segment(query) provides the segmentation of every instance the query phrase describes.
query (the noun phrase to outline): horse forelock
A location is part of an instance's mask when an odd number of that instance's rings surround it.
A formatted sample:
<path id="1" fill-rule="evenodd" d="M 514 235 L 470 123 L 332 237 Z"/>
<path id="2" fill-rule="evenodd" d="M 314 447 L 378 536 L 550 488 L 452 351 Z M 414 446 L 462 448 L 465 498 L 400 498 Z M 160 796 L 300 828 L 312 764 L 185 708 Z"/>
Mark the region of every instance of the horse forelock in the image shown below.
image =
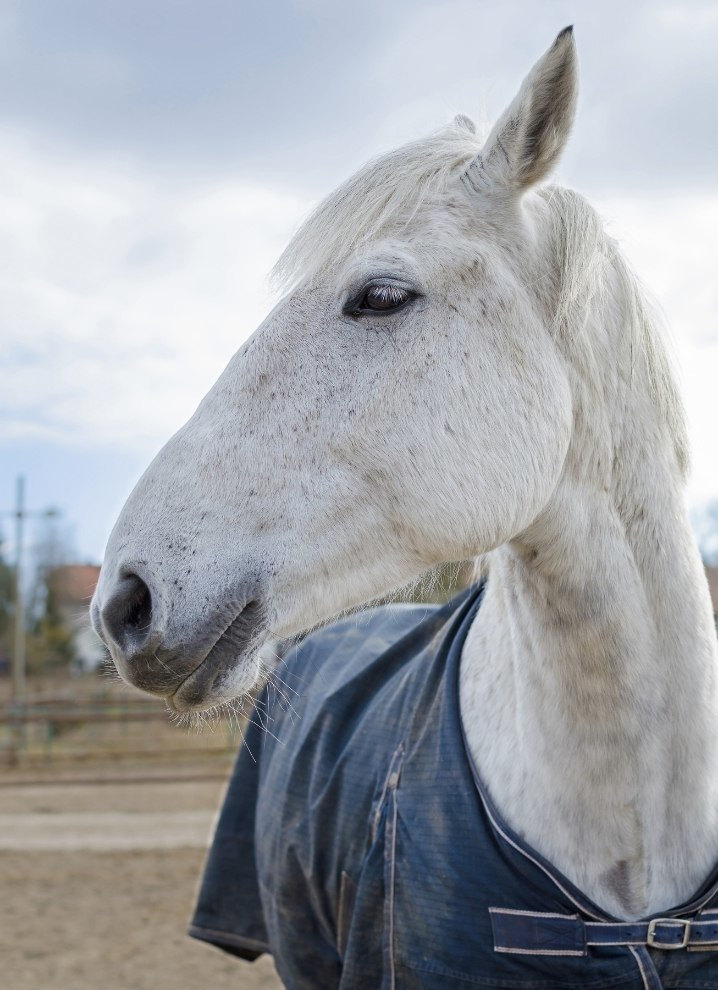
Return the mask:
<path id="1" fill-rule="evenodd" d="M 271 280 L 280 288 L 287 290 L 322 271 L 340 263 L 363 246 L 386 234 L 394 234 L 428 203 L 439 202 L 449 183 L 458 177 L 480 150 L 481 142 L 467 127 L 462 118 L 458 118 L 448 126 L 433 134 L 400 147 L 370 161 L 319 204 L 300 227 L 274 267 Z"/>

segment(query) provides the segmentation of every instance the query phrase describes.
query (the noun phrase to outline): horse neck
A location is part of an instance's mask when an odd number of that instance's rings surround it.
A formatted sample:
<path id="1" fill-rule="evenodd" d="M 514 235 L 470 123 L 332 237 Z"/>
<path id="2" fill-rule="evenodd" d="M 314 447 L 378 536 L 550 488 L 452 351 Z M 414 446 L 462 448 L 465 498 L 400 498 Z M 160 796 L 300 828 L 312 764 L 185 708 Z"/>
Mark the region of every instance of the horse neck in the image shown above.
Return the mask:
<path id="1" fill-rule="evenodd" d="M 681 459 L 669 426 L 657 413 L 649 369 L 640 365 L 626 381 L 610 370 L 600 376 L 573 362 L 575 426 L 562 477 L 551 500 L 528 530 L 490 555 L 486 596 L 466 641 L 461 669 L 461 709 L 469 748 L 490 793 L 509 824 L 611 915 L 635 918 L 678 904 L 695 892 L 718 858 L 717 647 L 705 577 L 683 504 Z M 620 316 L 608 327 L 606 314 L 592 314 L 586 327 L 594 355 L 618 347 Z"/>

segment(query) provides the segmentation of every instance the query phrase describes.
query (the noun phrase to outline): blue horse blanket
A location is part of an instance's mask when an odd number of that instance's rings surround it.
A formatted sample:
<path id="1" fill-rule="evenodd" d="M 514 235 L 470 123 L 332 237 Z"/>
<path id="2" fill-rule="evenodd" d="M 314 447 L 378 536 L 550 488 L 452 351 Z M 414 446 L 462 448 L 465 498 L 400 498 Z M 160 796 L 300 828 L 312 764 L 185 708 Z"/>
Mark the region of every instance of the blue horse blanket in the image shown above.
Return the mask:
<path id="1" fill-rule="evenodd" d="M 311 635 L 289 653 L 282 675 L 291 690 L 291 706 L 271 703 L 271 689 L 265 688 L 232 777 L 210 852 L 190 934 L 249 960 L 269 951 L 288 990 L 466 990 L 470 988 L 661 990 L 718 987 L 718 870 L 689 904 L 667 912 L 665 918 L 627 924 L 608 917 L 502 821 L 477 775 L 463 739 L 459 707 L 459 661 L 466 634 L 481 602 L 481 586 L 443 606 L 394 606 L 378 608 L 333 624 Z"/>

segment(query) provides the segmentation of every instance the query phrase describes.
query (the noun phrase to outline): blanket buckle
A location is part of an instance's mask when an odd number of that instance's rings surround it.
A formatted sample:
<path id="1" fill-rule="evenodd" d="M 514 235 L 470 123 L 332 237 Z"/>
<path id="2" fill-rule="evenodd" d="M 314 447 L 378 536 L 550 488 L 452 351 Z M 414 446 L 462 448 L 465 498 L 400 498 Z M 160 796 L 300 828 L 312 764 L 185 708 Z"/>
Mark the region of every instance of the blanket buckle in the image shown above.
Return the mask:
<path id="1" fill-rule="evenodd" d="M 686 947 L 689 941 L 691 930 L 691 921 L 687 919 L 673 918 L 655 918 L 649 923 L 646 941 L 648 946 L 654 948 L 662 950 L 682 949 Z M 669 943 L 658 941 L 656 937 L 656 925 L 676 925 L 683 926 L 682 941 Z"/>

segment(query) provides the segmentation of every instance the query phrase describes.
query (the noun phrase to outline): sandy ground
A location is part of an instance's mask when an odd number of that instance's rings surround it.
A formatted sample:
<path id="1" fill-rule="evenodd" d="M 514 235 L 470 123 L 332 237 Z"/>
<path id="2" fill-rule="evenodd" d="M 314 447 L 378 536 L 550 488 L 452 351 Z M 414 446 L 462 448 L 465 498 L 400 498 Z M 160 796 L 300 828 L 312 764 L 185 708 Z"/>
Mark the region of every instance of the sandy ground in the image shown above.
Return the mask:
<path id="1" fill-rule="evenodd" d="M 251 965 L 186 937 L 185 932 L 205 854 L 205 846 L 224 786 L 221 782 L 131 783 L 12 786 L 0 780 L 0 987 L 4 990 L 207 990 L 277 990 L 281 986 L 267 957 Z"/>
<path id="2" fill-rule="evenodd" d="M 55 814 L 0 814 L 0 850 L 29 851 L 105 851 L 197 848 L 205 848 L 212 831 L 214 814 L 203 811 L 185 811 L 168 814 L 164 812 L 129 813 L 125 812 L 90 812 Z"/>

